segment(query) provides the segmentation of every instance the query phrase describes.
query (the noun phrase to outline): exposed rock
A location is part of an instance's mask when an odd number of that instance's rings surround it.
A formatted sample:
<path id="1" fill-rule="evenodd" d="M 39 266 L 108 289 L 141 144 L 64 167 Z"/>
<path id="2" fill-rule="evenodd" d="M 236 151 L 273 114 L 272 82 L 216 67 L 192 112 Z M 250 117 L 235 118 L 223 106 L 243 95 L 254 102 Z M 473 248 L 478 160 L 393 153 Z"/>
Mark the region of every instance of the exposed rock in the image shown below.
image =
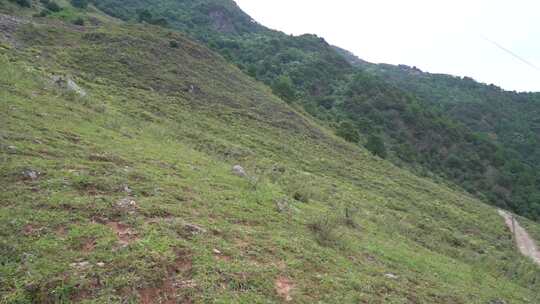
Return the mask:
<path id="1" fill-rule="evenodd" d="M 501 299 L 496 299 L 489 301 L 488 304 L 507 304 L 507 302 Z"/>
<path id="2" fill-rule="evenodd" d="M 197 235 L 202 234 L 207 232 L 206 229 L 194 224 L 185 224 L 184 227 L 185 230 L 189 233 L 193 235 Z"/>
<path id="3" fill-rule="evenodd" d="M 128 210 L 132 210 L 137 208 L 137 204 L 135 200 L 134 201 L 131 197 L 127 197 L 123 199 L 122 199 L 116 203 L 116 207 L 121 209 Z"/>
<path id="4" fill-rule="evenodd" d="M 132 192 L 132 188 L 131 190 L 128 185 L 124 185 L 122 189 L 122 190 L 128 194 L 132 194 L 133 190 Z"/>
<path id="5" fill-rule="evenodd" d="M 385 273 L 385 277 L 389 279 L 395 279 L 393 280 L 400 278 L 395 274 L 391 273 L 387 273 L 386 275 Z"/>
<path id="6" fill-rule="evenodd" d="M 197 287 L 197 285 L 194 280 L 181 280 L 183 281 L 174 282 L 173 286 L 176 288 L 181 289 L 192 289 Z"/>
<path id="7" fill-rule="evenodd" d="M 90 263 L 86 261 L 82 262 L 74 263 L 70 264 L 70 266 L 79 270 L 82 270 L 86 269 L 90 267 Z"/>
<path id="8" fill-rule="evenodd" d="M 13 146 L 8 146 L 7 149 L 9 154 L 16 154 L 17 152 L 17 147 Z"/>
<path id="9" fill-rule="evenodd" d="M 22 175 L 25 180 L 29 180 L 34 181 L 38 179 L 41 174 L 40 172 L 31 169 L 27 169 L 22 172 Z"/>
<path id="10" fill-rule="evenodd" d="M 200 88 L 198 86 L 191 84 L 183 91 L 189 92 L 191 94 L 200 94 L 202 92 Z"/>
<path id="11" fill-rule="evenodd" d="M 292 291 L 294 288 L 294 284 L 289 278 L 283 277 L 278 277 L 275 281 L 274 283 L 276 292 L 285 302 L 289 302 L 293 300 L 292 296 L 291 295 Z"/>
<path id="12" fill-rule="evenodd" d="M 234 165 L 232 169 L 233 173 L 234 174 L 240 177 L 247 177 L 247 174 L 242 166 L 238 165 Z"/>
<path id="13" fill-rule="evenodd" d="M 28 23 L 26 20 L 12 16 L 0 14 L 0 41 L 6 41 L 15 46 L 17 46 L 17 42 L 15 39 L 15 33 L 20 26 L 20 25 Z"/>
<path id="14" fill-rule="evenodd" d="M 276 208 L 278 212 L 283 213 L 289 210 L 289 204 L 287 200 L 285 199 L 275 200 L 276 206 Z"/>
<path id="15" fill-rule="evenodd" d="M 79 96 L 84 97 L 87 95 L 86 91 L 84 90 L 73 81 L 70 77 L 64 76 L 52 75 L 52 79 L 57 86 L 63 89 L 77 93 Z"/>

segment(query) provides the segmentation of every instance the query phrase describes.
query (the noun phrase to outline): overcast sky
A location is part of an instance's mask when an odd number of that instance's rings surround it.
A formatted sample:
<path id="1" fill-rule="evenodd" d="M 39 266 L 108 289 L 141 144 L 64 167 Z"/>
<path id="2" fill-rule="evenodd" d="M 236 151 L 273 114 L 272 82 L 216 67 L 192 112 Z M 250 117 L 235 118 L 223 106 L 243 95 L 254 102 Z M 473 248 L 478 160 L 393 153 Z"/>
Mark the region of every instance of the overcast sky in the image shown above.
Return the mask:
<path id="1" fill-rule="evenodd" d="M 481 82 L 497 84 L 507 90 L 528 91 L 540 91 L 540 0 L 451 0 L 444 1 L 420 0 L 236 0 L 240 7 L 261 24 L 291 34 L 313 33 L 325 38 L 328 42 L 351 51 L 364 60 L 377 63 L 406 64 L 430 72 L 472 77 Z"/>

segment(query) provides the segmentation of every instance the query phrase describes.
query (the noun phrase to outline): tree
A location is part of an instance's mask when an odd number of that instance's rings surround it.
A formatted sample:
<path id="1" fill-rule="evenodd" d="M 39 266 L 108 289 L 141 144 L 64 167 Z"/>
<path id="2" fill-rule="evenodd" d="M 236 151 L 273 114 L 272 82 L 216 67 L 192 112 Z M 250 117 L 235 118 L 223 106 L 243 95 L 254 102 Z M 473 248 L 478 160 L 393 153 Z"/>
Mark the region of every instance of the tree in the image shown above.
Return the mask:
<path id="1" fill-rule="evenodd" d="M 144 22 L 151 23 L 153 19 L 153 15 L 152 14 L 149 10 L 145 9 L 138 13 L 138 21 L 140 22 Z"/>
<path id="2" fill-rule="evenodd" d="M 11 0 L 9 1 L 14 2 L 18 4 L 19 6 L 24 7 L 30 8 L 32 5 L 32 1 L 30 0 Z"/>
<path id="3" fill-rule="evenodd" d="M 57 2 L 51 1 L 47 3 L 45 7 L 50 11 L 53 12 L 59 12 L 63 9 L 56 3 Z"/>
<path id="4" fill-rule="evenodd" d="M 86 9 L 88 6 L 88 0 L 71 0 L 71 3 L 74 7 L 82 9 Z"/>
<path id="5" fill-rule="evenodd" d="M 357 143 L 359 140 L 359 136 L 357 131 L 352 123 L 348 121 L 343 121 L 339 126 L 337 131 L 337 135 L 341 137 L 350 142 Z"/>
<path id="6" fill-rule="evenodd" d="M 80 26 L 84 26 L 85 24 L 85 20 L 81 17 L 79 17 L 73 21 L 73 24 Z"/>
<path id="7" fill-rule="evenodd" d="M 291 102 L 295 100 L 296 98 L 296 92 L 293 86 L 292 80 L 289 77 L 285 76 L 280 76 L 274 83 L 272 87 L 274 93 L 285 101 L 287 102 Z"/>
<path id="8" fill-rule="evenodd" d="M 365 147 L 372 153 L 382 158 L 386 158 L 387 154 L 386 148 L 383 139 L 378 135 L 369 135 L 367 143 Z"/>

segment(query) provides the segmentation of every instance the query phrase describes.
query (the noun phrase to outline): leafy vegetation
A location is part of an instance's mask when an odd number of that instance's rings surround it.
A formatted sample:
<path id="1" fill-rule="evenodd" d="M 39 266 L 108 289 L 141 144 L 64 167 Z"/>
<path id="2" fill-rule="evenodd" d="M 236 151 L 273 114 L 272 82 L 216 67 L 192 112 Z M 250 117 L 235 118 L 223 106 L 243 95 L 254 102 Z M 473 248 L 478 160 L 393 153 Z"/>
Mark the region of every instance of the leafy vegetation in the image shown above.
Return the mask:
<path id="1" fill-rule="evenodd" d="M 417 69 L 404 66 L 374 65 L 363 65 L 369 73 L 382 77 L 402 89 L 415 94 L 422 105 L 461 123 L 476 133 L 475 145 L 482 150 L 491 151 L 491 156 L 481 153 L 477 171 L 482 172 L 486 178 L 478 182 L 468 181 L 484 192 L 490 200 L 503 207 L 508 207 L 530 217 L 537 219 L 540 211 L 540 177 L 537 172 L 540 172 L 540 132 L 540 126 L 537 118 L 540 114 L 540 93 L 525 93 L 507 92 L 493 85 L 479 84 L 470 78 L 424 73 Z M 450 154 L 446 161 L 449 165 L 450 174 L 459 175 L 466 179 L 470 174 L 464 169 L 470 165 L 470 161 Z M 491 162 L 481 161 L 490 156 Z"/>
<path id="2" fill-rule="evenodd" d="M 88 0 L 71 0 L 71 3 L 74 7 L 82 9 L 86 9 L 88 6 Z"/>
<path id="3" fill-rule="evenodd" d="M 421 175 L 435 175 L 459 185 L 471 193 L 497 206 L 509 209 L 533 219 L 540 219 L 540 178 L 539 173 L 540 142 L 535 134 L 539 94 L 521 94 L 503 91 L 498 88 L 477 83 L 470 79 L 458 79 L 448 76 L 431 77 L 426 74 L 416 77 L 419 71 L 400 72 L 401 68 L 386 65 L 376 66 L 359 59 L 347 51 L 331 46 L 322 39 L 313 35 L 291 36 L 265 28 L 255 22 L 235 5 L 233 1 L 221 0 L 177 1 L 162 0 L 157 4 L 147 0 L 93 0 L 96 6 L 113 15 L 126 20 L 135 20 L 143 8 L 154 18 L 163 18 L 168 27 L 184 31 L 221 54 L 248 74 L 272 87 L 277 95 L 289 102 L 294 100 L 310 114 L 349 140 L 356 140 L 354 133 L 360 133 L 359 143 L 366 144 L 369 139 L 381 138 L 386 149 L 385 156 L 399 166 L 405 166 Z M 344 132 L 342 126 L 349 121 L 353 122 L 351 132 Z"/>
<path id="4" fill-rule="evenodd" d="M 538 303 L 540 270 L 515 250 L 511 236 L 495 209 L 459 190 L 409 173 L 338 137 L 294 106 L 274 96 L 271 89 L 250 77 L 207 48 L 174 31 L 145 24 L 123 24 L 95 14 L 103 23 L 86 29 L 45 18 L 26 19 L 20 16 L 0 19 L 10 38 L 0 35 L 0 175 L 0 302 L 5 303 L 120 303 L 162 301 L 205 303 L 280 303 L 290 298 L 295 303 L 404 303 L 459 303 L 504 301 L 510 303 Z M 235 176 L 230 168 L 239 163 L 244 167 L 248 177 Z M 69 79 L 87 93 L 81 95 L 59 80 Z M 524 221 L 531 232 L 540 231 L 539 223 Z M 362 76 L 353 83 L 372 81 Z M 356 88 L 352 85 L 342 89 L 352 93 Z M 48 18 L 66 19 L 52 13 Z"/>

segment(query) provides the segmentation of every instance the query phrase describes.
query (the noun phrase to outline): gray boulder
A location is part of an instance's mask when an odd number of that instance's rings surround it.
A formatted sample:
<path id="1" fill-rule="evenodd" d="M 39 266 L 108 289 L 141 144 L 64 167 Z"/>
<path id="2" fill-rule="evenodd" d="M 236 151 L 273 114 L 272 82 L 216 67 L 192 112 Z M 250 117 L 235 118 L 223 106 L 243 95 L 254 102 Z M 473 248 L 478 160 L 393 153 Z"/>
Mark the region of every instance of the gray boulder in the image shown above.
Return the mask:
<path id="1" fill-rule="evenodd" d="M 59 87 L 68 91 L 76 92 L 79 96 L 84 97 L 87 95 L 86 91 L 76 84 L 70 77 L 64 76 L 53 75 L 52 78 L 53 82 Z"/>
<path id="2" fill-rule="evenodd" d="M 234 174 L 240 177 L 247 177 L 247 174 L 242 166 L 238 165 L 234 165 L 232 169 L 233 173 Z"/>
<path id="3" fill-rule="evenodd" d="M 30 180 L 34 181 L 38 179 L 40 175 L 40 172 L 31 169 L 27 169 L 22 172 L 23 179 Z"/>
<path id="4" fill-rule="evenodd" d="M 203 234 L 207 232 L 206 229 L 194 224 L 185 224 L 184 226 L 184 230 L 192 235 L 194 235 Z"/>

